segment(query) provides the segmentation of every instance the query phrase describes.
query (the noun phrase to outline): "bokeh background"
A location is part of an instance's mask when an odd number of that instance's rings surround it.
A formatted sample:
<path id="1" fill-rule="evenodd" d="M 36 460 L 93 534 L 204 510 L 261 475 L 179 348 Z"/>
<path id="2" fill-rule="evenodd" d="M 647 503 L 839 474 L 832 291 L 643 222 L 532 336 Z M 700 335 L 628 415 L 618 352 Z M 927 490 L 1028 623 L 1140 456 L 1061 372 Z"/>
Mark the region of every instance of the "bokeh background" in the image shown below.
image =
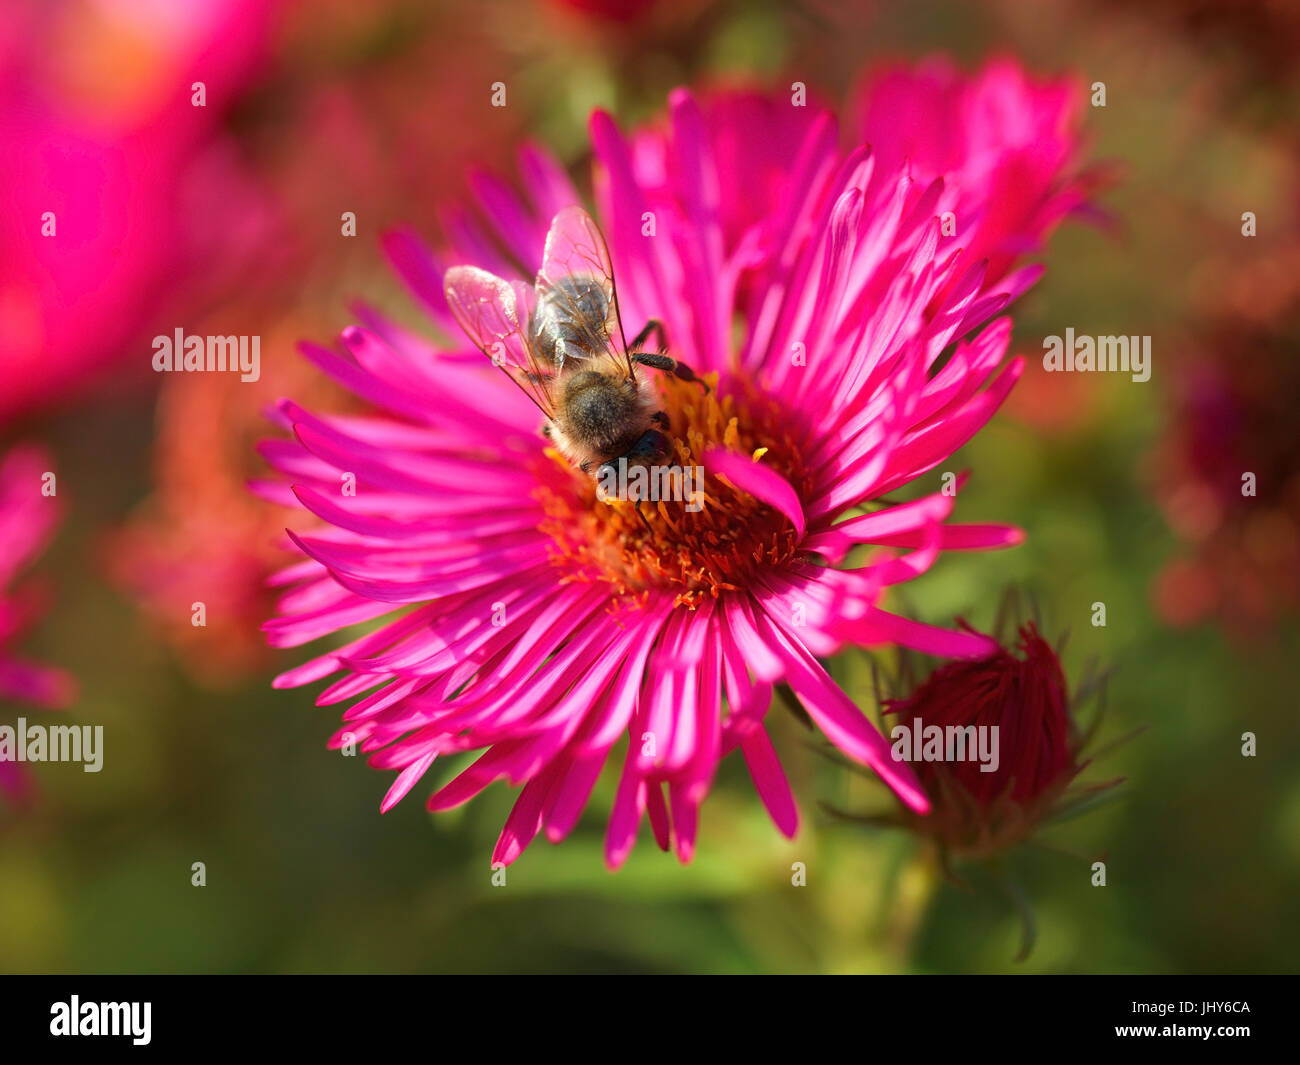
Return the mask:
<path id="1" fill-rule="evenodd" d="M 1300 139 L 1300 17 L 1292 4 L 1222 0 L 803 3 L 504 0 L 485 3 L 13 0 L 0 15 L 0 214 L 0 447 L 35 439 L 52 449 L 67 516 L 37 567 L 51 606 L 22 649 L 77 676 L 80 694 L 63 718 L 105 727 L 104 771 L 44 765 L 25 804 L 0 808 L 0 971 L 1184 972 L 1295 971 L 1300 934 L 1300 736 L 1296 676 L 1300 565 Z M 793 843 L 773 831 L 739 764 L 728 761 L 704 813 L 697 859 L 687 868 L 643 840 L 622 872 L 606 872 L 600 846 L 613 782 L 602 782 L 578 831 L 557 849 L 539 841 L 494 890 L 487 860 L 513 795 L 501 784 L 461 811 L 429 817 L 416 796 L 380 817 L 388 777 L 324 747 L 337 718 L 304 691 L 272 692 L 269 678 L 299 659 L 265 650 L 255 628 L 268 609 L 258 587 L 284 516 L 248 498 L 263 405 L 282 393 L 344 404 L 293 353 L 296 339 L 334 337 L 358 296 L 418 323 L 377 246 L 384 228 L 406 222 L 433 239 L 473 168 L 504 168 L 525 136 L 548 143 L 586 184 L 586 114 L 601 105 L 627 123 L 653 114 L 673 86 L 741 79 L 778 87 L 798 79 L 836 103 L 870 65 L 942 52 L 968 69 L 1007 52 L 1035 71 L 1106 83 L 1107 107 L 1084 107 L 1089 156 L 1117 178 L 1101 199 L 1109 224 L 1068 224 L 1051 238 L 1046 279 L 1015 307 L 1015 346 L 1031 363 L 1007 407 L 951 465 L 974 470 L 960 519 L 1015 521 L 1029 533 L 1024 547 L 988 555 L 951 554 L 910 590 L 911 607 L 932 621 L 963 615 L 986 628 L 1008 582 L 1030 594 L 1050 635 L 1070 631 L 1064 662 L 1073 677 L 1091 656 L 1110 667 L 1108 738 L 1147 728 L 1097 764 L 1096 778 L 1126 777 L 1113 803 L 1051 830 L 1004 862 L 1036 913 L 1037 946 L 1021 963 L 1018 911 L 979 869 L 960 886 L 937 877 L 910 836 L 831 820 L 816 803 L 870 808 L 882 790 L 823 758 L 812 736 L 774 707 L 774 736 L 801 804 L 803 827 Z M 261 334 L 263 374 L 257 386 L 152 374 L 150 338 L 180 326 L 188 333 Z M 1152 380 L 1043 374 L 1041 338 L 1070 326 L 1080 332 L 1153 336 Z M 55 263 L 20 216 L 54 197 L 70 230 L 78 218 L 103 235 Z M 868 659 L 849 655 L 834 670 L 865 706 L 873 700 Z M 492 81 L 508 83 L 508 107 L 484 107 Z M 1259 497 L 1240 499 L 1241 470 L 1259 472 Z M 1092 887 L 1089 861 L 1105 855 L 1108 886 Z M 357 212 L 358 237 L 340 237 L 339 214 Z M 192 601 L 208 603 L 208 628 L 190 626 Z M 793 861 L 808 863 L 808 887 L 790 887 Z M 206 81 L 208 107 L 190 106 L 192 81 Z M 190 886 L 192 862 L 207 863 L 207 887 Z M 1258 756 L 1241 757 L 1242 732 L 1257 734 Z M 1256 212 L 1258 236 L 1242 237 L 1242 211 Z M 1089 624 L 1096 601 L 1107 604 L 1107 627 Z"/>

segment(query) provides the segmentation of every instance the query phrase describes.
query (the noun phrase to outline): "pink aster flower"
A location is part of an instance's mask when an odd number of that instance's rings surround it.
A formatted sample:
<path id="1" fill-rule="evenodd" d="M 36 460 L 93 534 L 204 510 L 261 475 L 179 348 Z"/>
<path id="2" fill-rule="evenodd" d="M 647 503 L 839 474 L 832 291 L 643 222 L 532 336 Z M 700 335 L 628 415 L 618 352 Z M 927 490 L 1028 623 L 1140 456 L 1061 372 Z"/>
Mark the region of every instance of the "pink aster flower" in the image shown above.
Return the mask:
<path id="1" fill-rule="evenodd" d="M 552 217 L 582 199 L 554 160 L 533 146 L 520 154 L 523 197 L 494 177 L 477 180 L 478 212 L 449 215 L 450 249 L 437 256 L 407 232 L 389 237 L 388 252 L 440 332 L 435 344 L 364 308 L 336 350 L 305 344 L 306 357 L 374 406 L 374 414 L 341 419 L 281 402 L 277 420 L 295 439 L 270 441 L 261 450 L 282 478 L 257 485 L 264 496 L 308 510 L 314 527 L 290 535 L 307 558 L 276 578 L 287 589 L 267 632 L 274 645 L 295 646 L 382 618 L 382 623 L 277 678 L 283 688 L 335 677 L 318 702 L 352 701 L 332 745 L 359 744 L 376 767 L 398 771 L 381 810 L 403 798 L 441 757 L 483 752 L 429 798 L 433 811 L 459 806 L 499 779 L 522 789 L 492 857 L 508 864 L 542 831 L 555 843 L 571 832 L 616 747 L 623 764 L 605 839 L 608 864 L 624 862 L 646 816 L 659 845 L 691 859 L 702 804 L 721 759 L 739 748 L 760 798 L 783 833 L 796 831 L 796 804 L 763 722 L 775 684 L 787 684 L 825 736 L 850 758 L 873 769 L 913 811 L 928 809 L 919 781 L 820 663 L 846 645 L 904 645 L 945 657 L 981 657 L 996 648 L 986 636 L 916 623 L 881 608 L 888 588 L 924 574 L 944 551 L 1003 547 L 1021 539 L 1012 527 L 949 524 L 954 497 L 938 492 L 898 505 L 881 499 L 944 461 L 994 414 L 1022 369 L 1005 359 L 1011 322 L 993 317 L 1039 275 L 1035 267 L 989 282 L 988 264 L 942 242 L 936 208 L 948 191 L 943 179 L 921 181 L 900 164 L 883 172 L 868 145 L 839 149 L 834 115 L 774 98 L 716 104 L 676 91 L 664 124 L 626 136 L 600 111 L 591 117 L 597 220 L 610 249 L 623 325 L 630 336 L 651 318 L 663 322 L 670 353 L 709 381 L 710 389 L 645 370 L 668 422 L 675 463 L 706 466 L 704 509 L 660 501 L 647 512 L 597 499 L 595 482 L 549 448 L 537 406 L 461 334 L 442 294 L 446 268 L 469 263 L 516 282 L 532 281 Z M 789 152 L 769 151 L 770 134 L 788 139 Z"/>
<path id="2" fill-rule="evenodd" d="M 9 646 L 28 625 L 39 608 L 39 597 L 27 586 L 14 590 L 15 577 L 44 549 L 59 515 L 56 500 L 42 494 L 43 476 L 51 468 L 48 457 L 36 447 L 18 447 L 0 459 L 0 703 L 18 702 L 51 709 L 65 705 L 72 695 L 72 681 L 60 671 L 25 661 L 12 653 Z M 0 760 L 0 792 L 17 801 L 29 794 L 29 780 L 17 764 Z"/>

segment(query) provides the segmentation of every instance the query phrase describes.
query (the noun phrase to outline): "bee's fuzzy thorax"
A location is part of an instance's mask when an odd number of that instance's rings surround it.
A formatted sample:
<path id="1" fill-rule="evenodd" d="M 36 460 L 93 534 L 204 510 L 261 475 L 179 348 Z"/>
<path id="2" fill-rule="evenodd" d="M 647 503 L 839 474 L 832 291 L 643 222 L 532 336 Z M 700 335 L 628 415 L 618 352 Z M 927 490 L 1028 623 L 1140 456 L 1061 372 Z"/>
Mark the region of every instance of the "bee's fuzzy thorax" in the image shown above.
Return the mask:
<path id="1" fill-rule="evenodd" d="M 652 380 L 644 373 L 633 378 L 635 389 L 630 408 L 619 412 L 619 430 L 605 438 L 599 433 L 592 432 L 593 427 L 571 398 L 558 405 L 555 416 L 548 423 L 547 435 L 554 445 L 573 465 L 586 470 L 594 477 L 600 464 L 618 457 L 652 426 L 652 416 L 662 405 Z"/>

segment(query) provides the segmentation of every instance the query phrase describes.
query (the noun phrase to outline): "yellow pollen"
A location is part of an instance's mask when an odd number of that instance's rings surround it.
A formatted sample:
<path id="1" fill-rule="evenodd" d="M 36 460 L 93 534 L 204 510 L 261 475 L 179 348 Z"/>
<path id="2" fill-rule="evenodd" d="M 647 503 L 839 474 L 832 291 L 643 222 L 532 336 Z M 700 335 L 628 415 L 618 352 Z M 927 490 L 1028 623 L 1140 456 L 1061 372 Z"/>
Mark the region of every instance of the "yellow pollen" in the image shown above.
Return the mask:
<path id="1" fill-rule="evenodd" d="M 677 467 L 680 490 L 667 492 L 673 498 L 633 501 L 600 497 L 595 478 L 576 469 L 551 447 L 538 467 L 538 496 L 546 516 L 539 527 L 553 539 L 552 562 L 564 572 L 564 581 L 605 581 L 614 595 L 635 603 L 655 588 L 672 590 L 677 604 L 693 608 L 707 595 L 716 598 L 725 590 L 746 587 L 763 569 L 787 567 L 799 551 L 794 527 L 783 514 L 709 471 L 694 479 L 692 498 L 684 498 L 687 480 L 679 472 L 703 466 L 702 455 L 714 447 L 767 459 L 772 469 L 788 480 L 802 500 L 810 497 L 811 481 L 801 465 L 798 424 L 769 398 L 729 380 L 727 392 L 719 394 L 717 374 L 710 374 L 708 394 L 697 384 L 661 377 L 658 382 L 662 409 L 669 417 L 670 453 L 659 461 L 661 467 Z"/>

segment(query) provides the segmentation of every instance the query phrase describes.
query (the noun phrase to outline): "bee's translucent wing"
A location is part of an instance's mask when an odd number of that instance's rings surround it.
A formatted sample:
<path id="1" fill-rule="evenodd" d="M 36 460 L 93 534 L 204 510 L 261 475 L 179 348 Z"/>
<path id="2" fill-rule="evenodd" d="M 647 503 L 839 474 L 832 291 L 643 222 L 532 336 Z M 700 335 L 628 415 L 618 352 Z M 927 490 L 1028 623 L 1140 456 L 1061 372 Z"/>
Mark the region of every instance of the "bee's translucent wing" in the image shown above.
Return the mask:
<path id="1" fill-rule="evenodd" d="M 569 206 L 556 213 L 546 239 L 542 266 L 536 280 L 537 294 L 567 307 L 579 341 L 566 352 L 568 357 L 608 359 L 614 364 L 610 368 L 635 378 L 634 368 L 627 354 L 620 318 L 612 262 L 604 239 L 596 223 L 582 207 Z M 581 323 L 590 321 L 589 306 L 578 306 L 578 300 L 588 300 L 583 290 L 603 295 L 605 317 L 598 327 L 584 327 Z"/>
<path id="2" fill-rule="evenodd" d="M 490 359 L 513 379 L 549 418 L 554 418 L 555 407 L 550 388 L 554 382 L 554 367 L 537 357 L 529 340 L 529 328 L 535 296 L 529 286 L 522 282 L 510 283 L 478 267 L 458 266 L 448 270 L 443 281 L 446 298 L 455 318 L 467 335 Z"/>

